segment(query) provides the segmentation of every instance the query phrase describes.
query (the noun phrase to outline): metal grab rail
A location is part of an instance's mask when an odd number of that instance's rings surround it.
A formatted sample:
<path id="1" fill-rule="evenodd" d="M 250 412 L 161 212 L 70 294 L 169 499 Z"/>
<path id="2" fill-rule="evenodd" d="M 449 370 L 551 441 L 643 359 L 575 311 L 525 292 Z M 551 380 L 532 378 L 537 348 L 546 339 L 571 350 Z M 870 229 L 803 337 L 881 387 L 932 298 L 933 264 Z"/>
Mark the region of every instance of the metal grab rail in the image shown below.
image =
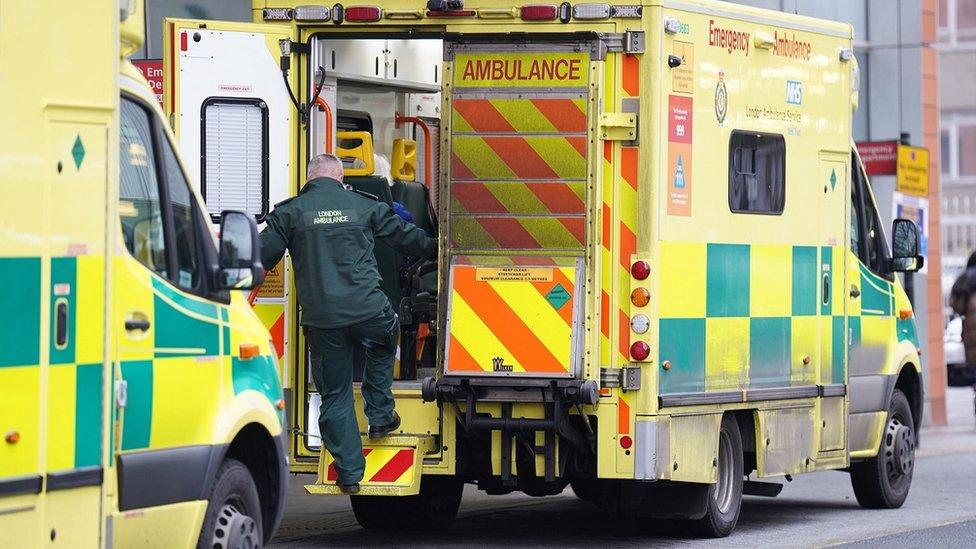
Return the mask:
<path id="1" fill-rule="evenodd" d="M 322 98 L 317 95 L 317 89 L 314 103 L 325 115 L 325 127 L 324 148 L 324 152 L 328 154 L 334 154 L 333 123 L 333 113 L 329 104 Z"/>
<path id="2" fill-rule="evenodd" d="M 253 307 L 256 299 L 259 293 L 261 286 L 256 286 L 251 289 L 247 297 L 248 304 Z"/>
<path id="3" fill-rule="evenodd" d="M 412 123 L 420 127 L 424 134 L 424 162 L 425 174 L 424 185 L 430 190 L 431 183 L 432 179 L 431 174 L 431 136 L 429 126 L 421 118 L 417 117 L 403 116 L 398 111 L 395 115 L 395 127 L 400 128 L 403 123 Z"/>

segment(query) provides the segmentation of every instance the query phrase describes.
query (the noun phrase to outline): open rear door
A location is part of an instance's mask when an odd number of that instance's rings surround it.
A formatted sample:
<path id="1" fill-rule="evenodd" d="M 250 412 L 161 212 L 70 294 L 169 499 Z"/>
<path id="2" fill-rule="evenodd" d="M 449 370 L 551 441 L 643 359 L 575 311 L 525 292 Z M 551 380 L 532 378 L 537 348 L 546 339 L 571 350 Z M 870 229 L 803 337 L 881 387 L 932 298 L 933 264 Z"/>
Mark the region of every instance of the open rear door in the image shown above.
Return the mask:
<path id="1" fill-rule="evenodd" d="M 582 370 L 586 270 L 589 155 L 591 44 L 586 42 L 502 43 L 447 42 L 445 75 L 450 137 L 449 211 L 446 219 L 449 229 L 449 256 L 445 374 L 463 376 L 577 378 Z"/>
<path id="2" fill-rule="evenodd" d="M 267 24 L 177 19 L 165 19 L 164 27 L 164 110 L 177 136 L 179 146 L 192 184 L 198 184 L 214 223 L 222 210 L 238 210 L 253 214 L 259 223 L 275 204 L 293 195 L 291 181 L 295 176 L 289 161 L 289 136 L 296 132 L 297 115 L 281 72 L 279 40 L 293 38 L 290 27 Z M 281 362 L 283 379 L 289 379 L 291 349 L 283 335 L 288 322 L 286 261 L 276 266 L 265 266 L 269 271 L 254 309 L 270 331 Z M 291 77 L 298 71 L 293 67 Z"/>
<path id="3" fill-rule="evenodd" d="M 221 210 L 234 209 L 253 213 L 260 222 L 273 204 L 288 197 L 289 166 L 288 161 L 289 136 L 295 114 L 279 64 L 279 40 L 293 38 L 289 27 L 263 24 L 175 19 L 166 19 L 164 38 L 164 109 L 175 132 L 189 173 L 200 187 L 211 215 L 217 216 Z"/>

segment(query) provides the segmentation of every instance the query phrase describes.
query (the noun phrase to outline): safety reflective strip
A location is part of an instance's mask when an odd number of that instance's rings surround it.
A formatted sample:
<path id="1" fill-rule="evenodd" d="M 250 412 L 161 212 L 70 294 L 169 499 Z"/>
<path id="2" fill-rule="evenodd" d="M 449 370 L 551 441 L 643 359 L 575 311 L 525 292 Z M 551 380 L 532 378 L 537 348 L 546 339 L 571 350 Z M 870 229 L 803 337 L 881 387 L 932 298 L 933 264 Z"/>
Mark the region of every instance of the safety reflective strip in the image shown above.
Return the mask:
<path id="1" fill-rule="evenodd" d="M 330 463 L 328 467 L 327 474 L 327 480 L 335 482 L 338 478 L 338 474 L 335 467 L 335 463 L 334 459 L 330 454 Z M 363 456 L 367 458 L 372 451 L 371 448 L 363 448 Z"/>
<path id="2" fill-rule="evenodd" d="M 624 398 L 622 394 L 620 394 L 618 399 L 617 408 L 617 429 L 619 434 L 628 434 L 630 431 L 630 407 Z"/>
<path id="3" fill-rule="evenodd" d="M 616 203 L 619 204 L 620 219 L 619 228 L 619 242 L 618 297 L 620 301 L 620 307 L 618 311 L 618 348 L 621 364 L 630 360 L 629 348 L 631 342 L 630 335 L 629 297 L 631 277 L 630 272 L 630 261 L 637 248 L 636 225 L 638 169 L 639 161 L 639 149 L 635 147 L 621 147 L 620 158 L 620 182 L 617 186 L 618 195 Z"/>
<path id="4" fill-rule="evenodd" d="M 516 98 L 472 99 L 457 97 L 453 99 L 455 134 L 471 132 L 478 133 L 573 133 L 586 134 L 586 99 L 552 98 Z"/>
<path id="5" fill-rule="evenodd" d="M 497 357 L 503 358 L 506 365 L 512 365 L 512 372 L 526 372 L 520 361 L 520 355 L 511 353 L 505 343 L 500 340 L 500 335 L 482 321 L 481 317 L 457 291 L 452 293 L 451 308 L 451 347 L 448 353 L 448 369 L 454 371 L 455 364 L 460 371 L 492 371 L 493 367 L 491 360 Z M 463 349 L 458 355 L 454 354 L 455 348 Z M 455 359 L 460 360 L 456 365 Z"/>
<path id="6" fill-rule="evenodd" d="M 455 268 L 453 279 L 451 336 L 456 338 L 473 356 L 500 357 L 509 359 L 527 371 L 538 372 L 565 372 L 569 365 L 570 327 L 554 325 L 552 318 L 558 316 L 550 304 L 527 284 L 515 282 L 490 283 L 476 281 L 476 268 Z M 492 369 L 492 363 L 488 360 L 477 364 L 483 369 Z M 532 315 L 515 313 L 516 308 L 522 311 L 533 311 Z M 552 348 L 556 342 L 565 344 L 564 349 Z M 499 294 L 499 284 L 505 284 L 503 295 Z M 503 344 L 501 355 L 495 343 Z M 453 357 L 448 357 L 450 369 Z M 462 341 L 470 337 L 471 341 Z M 472 338 L 477 333 L 480 337 Z"/>
<path id="7" fill-rule="evenodd" d="M 476 214 L 558 214 L 585 215 L 584 197 L 585 183 L 545 182 L 456 182 L 452 190 L 452 212 Z"/>
<path id="8" fill-rule="evenodd" d="M 369 478 L 369 482 L 395 482 L 411 468 L 414 462 L 414 454 L 415 450 L 407 448 L 401 449 L 375 473 Z"/>
<path id="9" fill-rule="evenodd" d="M 639 96 L 640 92 L 640 76 L 639 59 L 637 56 L 629 54 L 622 54 L 622 89 L 628 96 L 633 97 Z"/>

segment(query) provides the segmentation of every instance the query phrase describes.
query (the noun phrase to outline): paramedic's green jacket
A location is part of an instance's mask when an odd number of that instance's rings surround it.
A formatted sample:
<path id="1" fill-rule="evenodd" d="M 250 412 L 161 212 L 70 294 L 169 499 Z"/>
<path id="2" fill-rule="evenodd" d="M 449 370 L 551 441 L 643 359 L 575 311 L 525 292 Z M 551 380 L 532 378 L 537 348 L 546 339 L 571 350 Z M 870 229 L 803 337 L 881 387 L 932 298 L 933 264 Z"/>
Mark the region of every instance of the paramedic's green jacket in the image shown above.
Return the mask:
<path id="1" fill-rule="evenodd" d="M 401 220 L 387 204 L 346 188 L 334 179 L 321 178 L 308 181 L 298 196 L 279 203 L 265 218 L 267 225 L 260 235 L 262 262 L 269 269 L 278 264 L 287 248 L 290 252 L 302 311 L 301 325 L 326 329 L 350 326 L 377 316 L 388 301 L 380 286 L 381 279 L 373 252 L 375 239 L 403 253 L 434 259 L 437 253 L 437 243 L 414 225 Z"/>

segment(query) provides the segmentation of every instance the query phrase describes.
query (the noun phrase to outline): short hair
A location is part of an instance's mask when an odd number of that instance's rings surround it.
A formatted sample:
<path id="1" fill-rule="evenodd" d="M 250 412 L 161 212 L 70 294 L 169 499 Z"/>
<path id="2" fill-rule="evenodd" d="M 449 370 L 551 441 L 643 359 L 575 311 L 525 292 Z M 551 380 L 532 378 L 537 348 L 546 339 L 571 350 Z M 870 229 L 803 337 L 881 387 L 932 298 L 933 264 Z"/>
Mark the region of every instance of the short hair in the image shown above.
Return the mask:
<path id="1" fill-rule="evenodd" d="M 341 160 L 333 154 L 320 154 L 313 157 L 309 162 L 307 168 L 307 180 L 322 178 L 331 178 L 341 182 L 344 174 Z"/>

